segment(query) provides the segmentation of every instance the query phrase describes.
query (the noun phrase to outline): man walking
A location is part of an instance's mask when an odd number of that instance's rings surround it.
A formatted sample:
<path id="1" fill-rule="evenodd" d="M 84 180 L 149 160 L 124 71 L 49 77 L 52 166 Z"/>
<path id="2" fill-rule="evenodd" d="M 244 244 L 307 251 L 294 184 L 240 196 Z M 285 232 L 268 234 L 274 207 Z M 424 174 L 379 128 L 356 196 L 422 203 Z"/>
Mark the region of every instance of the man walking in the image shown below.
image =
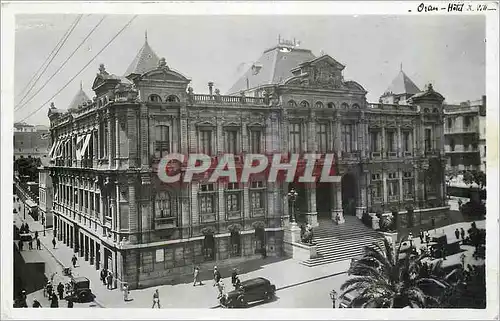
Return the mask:
<path id="1" fill-rule="evenodd" d="M 199 283 L 199 285 L 203 285 L 203 284 L 199 279 L 199 268 L 200 267 L 196 266 L 194 268 L 194 274 L 193 279 L 194 277 L 193 286 L 196 286 L 196 283 Z"/>
<path id="2" fill-rule="evenodd" d="M 158 289 L 157 288 L 153 294 L 153 303 L 152 308 L 155 308 L 156 304 L 158 307 L 159 310 L 161 308 L 160 304 L 159 295 Z"/>
<path id="3" fill-rule="evenodd" d="M 421 244 L 425 243 L 424 242 L 424 233 L 422 229 L 420 229 L 419 236 Z"/>
<path id="4" fill-rule="evenodd" d="M 108 271 L 107 280 L 107 288 L 111 290 L 113 289 L 112 283 L 113 281 L 113 275 L 111 271 Z"/>
<path id="5" fill-rule="evenodd" d="M 218 283 L 219 283 L 221 279 L 221 275 L 217 268 L 217 266 L 214 266 L 214 286 Z"/>
<path id="6" fill-rule="evenodd" d="M 232 282 L 232 284 L 235 288 L 236 281 L 238 277 L 237 269 L 235 267 L 232 272 L 231 280 Z"/>
<path id="7" fill-rule="evenodd" d="M 460 230 L 460 233 L 462 241 L 466 240 L 465 239 L 465 231 L 462 227 Z"/>
<path id="8" fill-rule="evenodd" d="M 53 249 L 57 248 L 56 247 L 56 240 L 54 236 L 52 240 Z"/>
<path id="9" fill-rule="evenodd" d="M 105 285 L 106 285 L 107 270 L 104 268 L 103 268 L 100 273 L 100 278 L 104 286 Z"/>
<path id="10" fill-rule="evenodd" d="M 459 232 L 458 228 L 456 228 L 455 233 L 456 239 L 459 240 L 460 238 L 460 230 Z"/>
<path id="11" fill-rule="evenodd" d="M 71 260 L 74 268 L 76 268 L 77 259 L 76 255 L 73 255 L 72 259 Z"/>
<path id="12" fill-rule="evenodd" d="M 38 235 L 38 231 L 35 231 L 34 237 L 36 238 L 34 239 L 38 239 L 39 233 Z"/>
<path id="13" fill-rule="evenodd" d="M 29 246 L 29 250 L 33 250 L 33 240 L 34 239 L 30 238 L 28 244 Z"/>
<path id="14" fill-rule="evenodd" d="M 60 282 L 57 287 L 57 293 L 58 291 L 59 299 L 61 300 L 63 299 L 64 291 L 64 285 Z"/>
<path id="15" fill-rule="evenodd" d="M 36 241 L 37 250 L 41 250 L 41 243 L 40 239 L 37 238 Z"/>

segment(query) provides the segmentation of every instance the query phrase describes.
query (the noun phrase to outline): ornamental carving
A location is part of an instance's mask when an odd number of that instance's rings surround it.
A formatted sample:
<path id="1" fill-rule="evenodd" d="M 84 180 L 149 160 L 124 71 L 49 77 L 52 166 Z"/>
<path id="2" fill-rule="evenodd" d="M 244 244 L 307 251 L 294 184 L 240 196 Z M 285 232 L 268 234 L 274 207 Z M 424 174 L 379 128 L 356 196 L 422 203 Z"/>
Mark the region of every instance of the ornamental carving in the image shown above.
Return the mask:
<path id="1" fill-rule="evenodd" d="M 311 86 L 315 86 L 325 88 L 339 88 L 343 87 L 342 80 L 342 76 L 340 71 L 336 68 L 327 62 L 319 62 L 317 65 L 311 66 L 309 83 Z"/>

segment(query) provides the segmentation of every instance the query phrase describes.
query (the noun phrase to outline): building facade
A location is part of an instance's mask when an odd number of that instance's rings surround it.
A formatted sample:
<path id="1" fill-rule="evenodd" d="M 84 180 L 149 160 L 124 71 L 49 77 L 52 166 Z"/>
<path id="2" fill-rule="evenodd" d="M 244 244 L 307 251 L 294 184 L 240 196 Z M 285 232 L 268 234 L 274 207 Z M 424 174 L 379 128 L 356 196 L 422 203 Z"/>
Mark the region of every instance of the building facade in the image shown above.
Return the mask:
<path id="1" fill-rule="evenodd" d="M 39 219 L 43 219 L 46 227 L 53 227 L 53 215 L 52 211 L 53 195 L 54 195 L 52 182 L 49 168 L 47 166 L 48 164 L 43 163 L 41 167 L 38 168 L 39 172 L 39 179 L 38 184 L 39 186 L 38 191 L 39 195 L 38 204 L 38 209 Z"/>
<path id="2" fill-rule="evenodd" d="M 486 96 L 483 96 L 480 100 L 464 102 L 458 105 L 444 105 L 445 117 L 445 151 L 447 158 L 447 169 L 456 171 L 471 170 L 480 170 L 485 171 L 486 165 Z"/>
<path id="3" fill-rule="evenodd" d="M 49 111 L 52 146 L 49 154 L 52 160 L 49 170 L 54 188 L 54 226 L 57 237 L 98 268 L 105 267 L 113 271 L 119 282 L 126 282 L 133 288 L 164 283 L 190 273 L 195 263 L 205 269 L 232 265 L 265 255 L 280 256 L 284 254 L 283 232 L 289 225 L 290 204 L 286 195 L 293 185 L 300 195 L 297 203 L 299 220 L 318 226 L 322 220 L 335 220 L 341 224 L 343 215 L 360 215 L 364 212 L 388 212 L 412 204 L 421 208 L 436 208 L 444 205 L 443 138 L 443 97 L 430 86 L 395 104 L 371 104 L 366 101 L 366 90 L 356 82 L 342 79 L 344 66 L 328 55 L 317 57 L 308 50 L 295 48 L 289 43 L 282 42 L 270 49 L 232 86 L 230 95 L 222 95 L 212 82 L 208 84 L 208 94 L 194 94 L 185 76 L 169 67 L 151 48 L 147 40 L 123 77 L 111 74 L 101 65 L 92 87 L 94 94 L 91 100 L 79 92 L 67 110 L 61 110 L 52 105 Z M 336 171 L 343 177 L 341 183 L 300 184 L 268 182 L 263 177 L 243 184 L 211 183 L 202 179 L 189 184 L 178 185 L 161 183 L 157 174 L 159 160 L 168 153 L 188 154 L 202 152 L 216 158 L 224 154 L 331 152 L 337 155 Z"/>

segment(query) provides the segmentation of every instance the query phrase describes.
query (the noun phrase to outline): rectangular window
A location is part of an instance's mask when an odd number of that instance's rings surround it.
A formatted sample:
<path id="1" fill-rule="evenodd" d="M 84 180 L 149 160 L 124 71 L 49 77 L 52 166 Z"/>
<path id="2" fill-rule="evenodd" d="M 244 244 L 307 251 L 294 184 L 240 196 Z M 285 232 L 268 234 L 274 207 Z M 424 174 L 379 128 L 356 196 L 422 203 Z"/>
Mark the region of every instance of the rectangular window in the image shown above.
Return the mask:
<path id="1" fill-rule="evenodd" d="M 427 128 L 425 130 L 425 151 L 431 151 L 432 147 L 432 140 L 431 129 Z"/>
<path id="2" fill-rule="evenodd" d="M 260 153 L 261 151 L 261 131 L 259 130 L 251 130 L 250 133 L 250 152 L 253 153 Z"/>
<path id="3" fill-rule="evenodd" d="M 291 125 L 290 123 L 290 144 L 291 152 L 300 152 L 301 150 L 301 131 L 300 124 L 296 123 L 292 123 Z"/>
<path id="4" fill-rule="evenodd" d="M 201 148 L 200 152 L 205 154 L 207 155 L 211 155 L 212 153 L 212 131 L 210 130 L 201 130 L 200 133 L 200 142 Z"/>
<path id="5" fill-rule="evenodd" d="M 168 154 L 170 151 L 170 136 L 169 127 L 164 125 L 159 125 L 155 127 L 155 157 L 157 158 L 161 158 Z"/>
<path id="6" fill-rule="evenodd" d="M 213 194 L 207 194 L 205 195 L 201 195 L 200 198 L 200 213 L 203 214 L 213 214 L 215 211 L 215 195 Z"/>
<path id="7" fill-rule="evenodd" d="M 93 192 L 89 192 L 90 207 L 90 211 L 93 212 L 94 210 L 94 194 Z"/>
<path id="8" fill-rule="evenodd" d="M 342 136 L 343 150 L 346 152 L 353 152 L 355 147 L 354 146 L 354 125 L 350 124 L 347 124 L 342 126 Z"/>
<path id="9" fill-rule="evenodd" d="M 99 217 L 100 211 L 100 194 L 94 194 L 95 198 L 95 208 L 96 216 Z"/>
<path id="10" fill-rule="evenodd" d="M 141 262 L 142 272 L 147 273 L 153 272 L 154 270 L 154 264 L 153 260 L 154 252 L 148 251 L 146 252 L 142 252 L 141 255 Z"/>
<path id="11" fill-rule="evenodd" d="M 106 122 L 103 127 L 104 127 L 104 132 L 102 136 L 103 144 L 103 157 L 107 157 L 109 152 L 108 140 L 110 132 L 109 134 L 109 130 L 108 125 Z"/>
<path id="12" fill-rule="evenodd" d="M 327 140 L 327 124 L 317 124 L 317 142 L 318 152 L 319 152 L 323 153 L 327 151 L 328 147 Z"/>
<path id="13" fill-rule="evenodd" d="M 387 136 L 387 143 L 386 141 L 387 147 L 387 151 L 390 152 L 395 152 L 397 148 L 396 144 L 395 133 L 395 132 L 391 130 L 386 132 Z"/>
<path id="14" fill-rule="evenodd" d="M 230 236 L 231 252 L 231 256 L 240 256 L 241 254 L 241 244 L 240 233 L 238 232 L 231 232 Z"/>
<path id="15" fill-rule="evenodd" d="M 370 144 L 371 152 L 378 152 L 380 151 L 379 142 L 379 132 L 377 131 L 372 131 L 370 134 Z"/>
<path id="16" fill-rule="evenodd" d="M 238 146 L 237 141 L 238 131 L 236 130 L 227 130 L 226 133 L 226 153 L 232 154 L 236 154 L 238 151 Z"/>
<path id="17" fill-rule="evenodd" d="M 238 193 L 230 193 L 230 194 L 226 196 L 226 203 L 227 211 L 230 212 L 239 212 L 240 210 L 240 194 Z"/>
<path id="18" fill-rule="evenodd" d="M 403 131 L 402 134 L 403 135 L 402 140 L 402 148 L 404 152 L 409 152 L 410 150 L 410 132 L 406 131 Z"/>
<path id="19" fill-rule="evenodd" d="M 448 129 L 452 129 L 452 120 L 453 119 L 449 118 L 447 120 L 447 125 Z"/>
<path id="20" fill-rule="evenodd" d="M 399 194 L 399 181 L 397 180 L 392 180 L 388 182 L 388 189 L 389 187 L 388 194 L 390 196 L 398 196 Z"/>

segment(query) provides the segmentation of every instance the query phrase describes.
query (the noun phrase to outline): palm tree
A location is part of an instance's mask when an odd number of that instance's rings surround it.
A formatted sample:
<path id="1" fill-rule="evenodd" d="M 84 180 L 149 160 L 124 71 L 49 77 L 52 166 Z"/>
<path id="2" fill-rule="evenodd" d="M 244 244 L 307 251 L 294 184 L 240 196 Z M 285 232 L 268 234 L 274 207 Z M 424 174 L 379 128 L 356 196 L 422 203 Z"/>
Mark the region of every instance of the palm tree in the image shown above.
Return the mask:
<path id="1" fill-rule="evenodd" d="M 357 296 L 349 302 L 350 307 L 371 308 L 402 308 L 406 307 L 423 308 L 437 305 L 440 292 L 434 289 L 444 290 L 448 285 L 444 279 L 438 278 L 432 270 L 427 269 L 427 275 L 423 275 L 425 263 L 421 260 L 428 255 L 404 254 L 400 252 L 400 247 L 395 251 L 388 240 L 384 239 L 383 246 L 377 243 L 372 246 L 365 247 L 362 258 L 352 263 L 348 273 L 354 276 L 343 284 L 341 288 L 342 293 L 340 299 L 345 298 L 349 294 L 355 292 Z"/>

